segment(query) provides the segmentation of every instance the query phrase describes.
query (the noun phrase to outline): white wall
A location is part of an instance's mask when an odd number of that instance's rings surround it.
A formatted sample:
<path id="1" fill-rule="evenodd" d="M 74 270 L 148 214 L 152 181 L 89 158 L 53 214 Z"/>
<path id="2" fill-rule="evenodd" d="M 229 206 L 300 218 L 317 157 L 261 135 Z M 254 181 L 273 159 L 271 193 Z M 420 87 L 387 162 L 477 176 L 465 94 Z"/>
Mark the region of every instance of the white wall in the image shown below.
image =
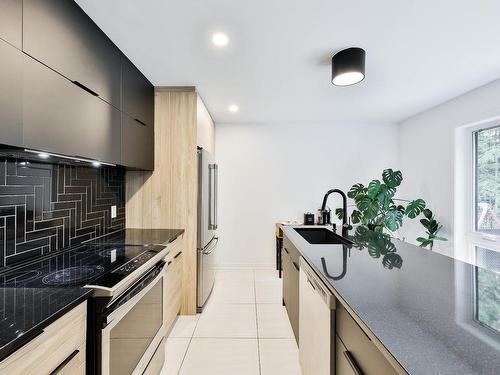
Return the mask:
<path id="1" fill-rule="evenodd" d="M 436 250 L 449 255 L 458 255 L 453 253 L 454 219 L 454 182 L 455 152 L 461 154 L 461 149 L 455 150 L 455 142 L 456 130 L 460 127 L 500 115 L 500 79 L 415 116 L 400 123 L 399 132 L 399 163 L 405 180 L 399 194 L 405 198 L 421 197 L 426 200 L 444 226 L 443 234 L 451 240 L 446 243 L 436 243 Z M 415 238 L 417 234 L 422 234 L 422 230 L 418 223 L 404 227 L 404 232 L 410 242 Z"/>
<path id="2" fill-rule="evenodd" d="M 275 259 L 274 223 L 289 219 L 303 220 L 303 213 L 307 211 L 316 212 L 320 205 L 324 194 L 328 189 L 337 187 L 347 191 L 354 182 L 366 182 L 380 175 L 383 169 L 388 167 L 397 168 L 397 126 L 392 124 L 216 124 L 216 155 L 219 165 L 219 227 L 220 245 L 217 251 L 216 261 L 219 266 L 246 267 L 273 267 Z M 341 201 L 337 197 L 328 201 L 331 208 L 340 207 Z"/>

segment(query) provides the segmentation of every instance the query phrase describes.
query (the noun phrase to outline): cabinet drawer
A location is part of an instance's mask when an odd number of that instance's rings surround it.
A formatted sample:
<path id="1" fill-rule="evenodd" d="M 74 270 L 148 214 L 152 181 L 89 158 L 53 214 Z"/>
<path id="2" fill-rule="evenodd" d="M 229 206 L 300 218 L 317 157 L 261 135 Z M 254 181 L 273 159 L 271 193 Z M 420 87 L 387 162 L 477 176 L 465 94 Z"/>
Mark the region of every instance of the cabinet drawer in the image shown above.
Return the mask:
<path id="1" fill-rule="evenodd" d="M 336 355 L 335 359 L 336 375 L 361 375 L 360 372 L 356 373 L 355 363 L 349 361 L 346 353 L 348 353 L 347 350 L 338 336 L 336 334 L 335 339 Z"/>
<path id="2" fill-rule="evenodd" d="M 44 329 L 44 332 L 8 357 L 0 363 L 0 372 L 11 375 L 22 374 L 24 375 L 31 374 L 35 375 L 48 374 L 57 369 L 61 371 L 60 373 L 79 373 L 78 371 L 72 372 L 62 372 L 74 368 L 79 368 L 83 362 L 82 374 L 84 373 L 85 361 L 86 319 L 86 302 L 84 302 Z M 73 355 L 74 351 L 78 351 L 77 353 Z"/>
<path id="3" fill-rule="evenodd" d="M 285 250 L 290 256 L 293 262 L 294 262 L 298 265 L 299 264 L 300 256 L 300 252 L 296 248 L 286 236 L 284 236 L 283 241 L 283 246 Z"/>
<path id="4" fill-rule="evenodd" d="M 363 374 L 368 375 L 372 374 L 375 375 L 382 374 L 389 375 L 398 373 L 391 365 L 388 361 L 372 342 L 347 311 L 344 307 L 338 304 L 336 319 L 337 334 L 342 341 L 347 351 L 349 352 L 354 363 L 358 365 Z"/>
<path id="5" fill-rule="evenodd" d="M 99 97 L 116 107 L 121 108 L 121 52 L 94 23 L 74 1 L 46 0 L 24 0 L 23 19 L 23 51 L 45 64 L 67 78 L 71 81 L 77 81 L 99 95 Z"/>
<path id="6" fill-rule="evenodd" d="M 168 331 L 175 320 L 181 308 L 182 284 L 182 262 L 183 256 L 180 249 L 176 247 L 176 252 L 170 260 L 168 260 L 165 272 L 164 301 L 164 320 L 167 331 Z"/>

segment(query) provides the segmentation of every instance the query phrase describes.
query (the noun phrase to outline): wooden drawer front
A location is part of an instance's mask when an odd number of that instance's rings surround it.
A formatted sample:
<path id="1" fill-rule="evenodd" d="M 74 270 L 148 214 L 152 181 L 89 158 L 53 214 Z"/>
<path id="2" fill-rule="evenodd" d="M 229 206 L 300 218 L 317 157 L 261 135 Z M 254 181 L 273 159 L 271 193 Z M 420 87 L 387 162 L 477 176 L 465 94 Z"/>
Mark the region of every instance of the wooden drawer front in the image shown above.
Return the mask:
<path id="1" fill-rule="evenodd" d="M 335 364 L 336 368 L 335 374 L 338 375 L 360 375 L 356 374 L 355 370 L 351 365 L 348 360 L 345 353 L 347 352 L 347 350 L 338 336 L 335 336 L 336 342 L 335 340 L 336 353 Z"/>
<path id="2" fill-rule="evenodd" d="M 59 373 L 81 373 L 76 370 L 83 362 L 82 373 L 85 373 L 85 352 L 86 330 L 86 302 L 84 302 L 44 329 L 44 332 L 0 363 L 0 373 L 12 375 L 19 374 L 34 374 L 38 375 L 45 374 L 49 374 L 56 369 L 72 355 L 71 359 L 62 366 Z M 72 368 L 76 368 L 74 372 L 65 372 Z M 74 350 L 78 350 L 77 354 L 72 356 Z"/>
<path id="3" fill-rule="evenodd" d="M 173 261 L 172 260 L 177 254 L 182 251 L 183 234 L 175 240 L 171 243 L 170 243 L 166 246 L 169 248 L 169 252 L 165 258 L 164 257 L 165 262 Z"/>
<path id="4" fill-rule="evenodd" d="M 381 374 L 388 375 L 398 373 L 391 365 L 388 361 L 372 342 L 347 311 L 344 307 L 338 304 L 336 320 L 337 333 L 345 346 L 346 350 L 350 353 L 352 361 L 359 366 L 363 374 L 368 375 L 372 374 L 377 375 Z"/>
<path id="5" fill-rule="evenodd" d="M 283 246 L 286 250 L 290 256 L 293 262 L 295 262 L 298 266 L 300 258 L 300 254 L 298 250 L 291 242 L 286 236 L 284 236 L 283 241 Z"/>
<path id="6" fill-rule="evenodd" d="M 180 310 L 181 306 L 182 278 L 182 259 L 183 257 L 182 252 L 177 252 L 174 256 L 174 258 L 167 263 L 164 290 L 164 320 L 166 329 L 169 330 L 172 324 L 175 320 Z"/>
<path id="7" fill-rule="evenodd" d="M 164 338 L 159 345 L 154 354 L 152 358 L 148 364 L 143 374 L 144 375 L 159 375 L 161 372 L 165 359 L 165 341 L 166 339 Z"/>

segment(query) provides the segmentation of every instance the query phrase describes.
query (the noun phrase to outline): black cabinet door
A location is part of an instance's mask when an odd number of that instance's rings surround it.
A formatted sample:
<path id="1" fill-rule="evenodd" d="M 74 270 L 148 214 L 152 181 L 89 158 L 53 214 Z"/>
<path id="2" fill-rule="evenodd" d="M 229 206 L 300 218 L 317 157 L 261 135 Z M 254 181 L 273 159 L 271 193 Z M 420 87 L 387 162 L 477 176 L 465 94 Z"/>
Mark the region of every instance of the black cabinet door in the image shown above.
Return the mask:
<path id="1" fill-rule="evenodd" d="M 55 72 L 28 56 L 24 55 L 24 73 L 23 138 L 25 147 L 68 155 L 85 157 L 113 163 L 119 163 L 121 155 L 121 128 L 120 111 L 105 102 L 81 89 Z"/>
<path id="2" fill-rule="evenodd" d="M 23 19 L 23 51 L 55 70 L 72 81 L 76 81 L 99 95 L 99 97 L 118 108 L 121 108 L 121 52 L 94 23 L 74 1 L 48 0 L 24 0 Z"/>
<path id="3" fill-rule="evenodd" d="M 23 78 L 23 53 L 11 45 L 0 39 L 0 143 L 15 146 L 22 146 L 22 116 L 23 90 L 22 86 Z"/>
<path id="4" fill-rule="evenodd" d="M 148 125 L 153 125 L 154 99 L 154 87 L 144 75 L 123 55 L 122 63 L 123 111 L 133 118 Z"/>
<path id="5" fill-rule="evenodd" d="M 152 125 L 142 124 L 127 115 L 122 113 L 122 157 L 121 164 L 128 167 L 149 170 L 154 170 L 154 133 Z"/>
<path id="6" fill-rule="evenodd" d="M 22 44 L 22 0 L 0 0 L 0 38 L 8 42 L 17 48 L 21 50 Z"/>

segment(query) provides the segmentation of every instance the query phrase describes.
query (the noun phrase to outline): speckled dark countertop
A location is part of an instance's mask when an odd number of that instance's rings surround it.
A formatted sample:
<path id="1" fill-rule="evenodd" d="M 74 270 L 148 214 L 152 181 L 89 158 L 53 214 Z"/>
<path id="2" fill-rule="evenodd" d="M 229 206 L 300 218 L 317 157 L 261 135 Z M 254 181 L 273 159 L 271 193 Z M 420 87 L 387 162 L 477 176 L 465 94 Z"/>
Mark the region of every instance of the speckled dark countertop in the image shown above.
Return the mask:
<path id="1" fill-rule="evenodd" d="M 0 361 L 38 335 L 45 327 L 88 298 L 92 296 L 92 290 L 76 287 L 61 287 L 57 288 L 47 287 L 34 288 L 20 287 L 0 287 Z M 126 229 L 86 242 L 90 244 L 100 244 L 104 243 L 111 244 L 146 245 L 160 244 L 165 245 L 173 241 L 183 233 L 183 229 Z M 0 269 L 0 279 L 3 272 L 10 269 Z M 39 263 L 33 262 L 33 268 Z"/>
<path id="2" fill-rule="evenodd" d="M 0 360 L 4 358 L 36 336 L 47 326 L 61 316 L 85 300 L 91 295 L 92 291 L 80 288 L 0 288 Z"/>
<path id="3" fill-rule="evenodd" d="M 311 245 L 291 227 L 284 227 L 284 233 L 297 248 L 305 259 L 325 282 L 339 294 L 408 373 L 415 375 L 442 374 L 500 374 L 500 335 L 496 330 L 486 326 L 476 319 L 477 298 L 476 287 L 478 271 L 496 281 L 491 290 L 492 294 L 497 296 L 500 288 L 500 277 L 498 273 L 474 266 L 401 241 L 387 238 L 377 238 L 360 232 L 350 237 L 356 245 L 349 249 L 341 245 Z M 347 260 L 345 269 L 343 265 L 344 256 Z"/>
<path id="4" fill-rule="evenodd" d="M 141 229 L 131 228 L 112 233 L 86 242 L 90 244 L 95 243 L 102 243 L 115 244 L 113 243 L 132 245 L 165 245 L 171 242 L 184 233 L 184 229 Z"/>

